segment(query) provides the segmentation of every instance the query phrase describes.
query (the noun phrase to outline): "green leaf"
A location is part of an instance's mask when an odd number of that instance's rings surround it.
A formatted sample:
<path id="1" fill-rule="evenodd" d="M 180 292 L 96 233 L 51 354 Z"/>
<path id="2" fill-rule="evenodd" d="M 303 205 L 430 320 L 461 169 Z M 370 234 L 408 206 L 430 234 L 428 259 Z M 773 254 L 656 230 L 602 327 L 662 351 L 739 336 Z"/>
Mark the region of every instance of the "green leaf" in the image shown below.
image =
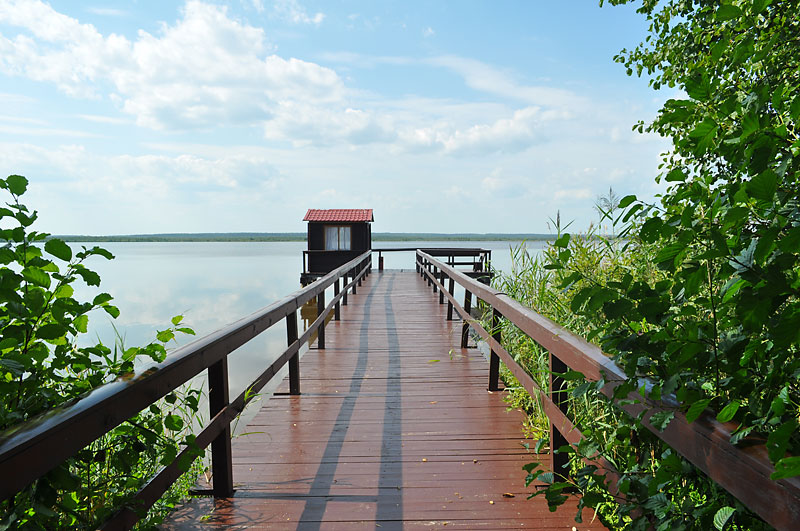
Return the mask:
<path id="1" fill-rule="evenodd" d="M 722 531 L 730 518 L 734 514 L 735 510 L 733 507 L 727 506 L 721 508 L 716 512 L 714 516 L 713 521 L 715 527 L 718 531 Z"/>
<path id="2" fill-rule="evenodd" d="M 22 375 L 25 371 L 25 367 L 20 363 L 10 359 L 4 359 L 0 358 L 0 368 L 4 368 L 10 372 L 15 377 Z"/>
<path id="3" fill-rule="evenodd" d="M 112 300 L 114 298 L 110 294 L 106 293 L 100 293 L 93 299 L 92 306 L 100 306 Z"/>
<path id="4" fill-rule="evenodd" d="M 687 78 L 685 84 L 685 88 L 687 93 L 692 99 L 700 101 L 705 101 L 709 99 L 711 95 L 710 85 L 709 81 L 708 74 L 701 75 L 703 76 L 698 75 Z"/>
<path id="5" fill-rule="evenodd" d="M 659 250 L 654 260 L 657 263 L 671 261 L 679 254 L 686 249 L 686 245 L 680 242 L 676 242 L 665 246 L 660 249 Z"/>
<path id="6" fill-rule="evenodd" d="M 693 403 L 689 408 L 686 413 L 686 418 L 687 422 L 691 423 L 695 421 L 705 410 L 709 405 L 712 399 L 702 399 Z"/>
<path id="7" fill-rule="evenodd" d="M 156 336 L 159 342 L 160 341 L 166 343 L 173 339 L 174 339 L 175 336 L 172 330 L 165 330 L 161 331 L 158 331 Z"/>
<path id="8" fill-rule="evenodd" d="M 17 257 L 13 251 L 7 247 L 2 247 L 4 248 L 0 248 L 0 264 L 8 264 L 16 261 Z"/>
<path id="9" fill-rule="evenodd" d="M 772 462 L 776 462 L 783 458 L 788 448 L 790 438 L 796 429 L 797 425 L 794 419 L 784 423 L 774 431 L 769 434 L 766 445 L 768 451 L 769 457 Z"/>
<path id="10" fill-rule="evenodd" d="M 583 288 L 575 294 L 570 303 L 570 307 L 571 311 L 575 313 L 579 312 L 583 305 L 586 301 L 591 296 L 594 291 L 594 287 L 587 287 Z"/>
<path id="11" fill-rule="evenodd" d="M 74 289 L 68 284 L 63 284 L 55 291 L 54 296 L 58 299 L 64 299 L 72 297 L 74 294 Z"/>
<path id="12" fill-rule="evenodd" d="M 717 415 L 716 419 L 720 422 L 727 422 L 733 419 L 740 406 L 740 402 L 733 400 L 722 409 Z"/>
<path id="13" fill-rule="evenodd" d="M 113 318 L 115 318 L 119 317 L 120 313 L 119 309 L 115 306 L 111 305 L 103 305 L 102 307 L 105 312 Z"/>
<path id="14" fill-rule="evenodd" d="M 679 168 L 677 168 L 672 170 L 666 175 L 665 180 L 668 182 L 685 182 L 687 178 L 686 174 Z"/>
<path id="15" fill-rule="evenodd" d="M 178 325 L 183 320 L 184 316 L 180 315 L 175 315 L 177 316 L 172 317 L 171 321 L 173 325 Z"/>
<path id="16" fill-rule="evenodd" d="M 727 4 L 728 5 L 723 5 L 716 11 L 715 16 L 716 20 L 721 22 L 731 20 L 740 17 L 742 13 L 741 9 L 733 5 Z"/>
<path id="17" fill-rule="evenodd" d="M 37 337 L 44 340 L 51 340 L 58 339 L 66 335 L 67 329 L 63 326 L 59 324 L 51 323 L 42 326 L 37 329 L 36 334 Z"/>
<path id="18" fill-rule="evenodd" d="M 635 195 L 627 195 L 620 200 L 618 204 L 618 208 L 623 209 L 627 207 L 631 204 L 635 202 L 637 199 Z"/>
<path id="19" fill-rule="evenodd" d="M 779 239 L 777 244 L 779 249 L 786 253 L 796 253 L 800 252 L 800 226 L 796 226 L 788 230 L 784 236 Z M 800 96 L 797 100 L 800 101 Z"/>
<path id="20" fill-rule="evenodd" d="M 45 251 L 58 258 L 67 262 L 71 260 L 72 256 L 72 250 L 66 243 L 59 239 L 49 239 L 44 246 Z"/>
<path id="21" fill-rule="evenodd" d="M 796 476 L 800 475 L 800 456 L 794 456 L 790 457 L 786 457 L 779 460 L 775 465 L 775 472 L 771 474 L 770 478 L 773 480 L 777 480 Z"/>
<path id="22" fill-rule="evenodd" d="M 74 319 L 73 324 L 78 331 L 82 333 L 87 333 L 88 321 L 88 315 L 84 314 L 79 316 Z"/>
<path id="23" fill-rule="evenodd" d="M 657 429 L 662 432 L 663 432 L 670 422 L 674 417 L 674 411 L 661 411 L 654 414 L 650 417 L 650 423 Z"/>
<path id="24" fill-rule="evenodd" d="M 750 196 L 759 199 L 770 201 L 772 200 L 777 189 L 777 176 L 773 170 L 767 170 L 752 178 L 747 185 L 747 191 Z"/>
<path id="25" fill-rule="evenodd" d="M 114 259 L 114 255 L 106 249 L 96 246 L 90 249 L 86 252 L 90 255 L 96 255 L 101 256 L 109 260 Z"/>
<path id="26" fill-rule="evenodd" d="M 100 278 L 98 274 L 88 269 L 84 268 L 76 268 L 76 274 L 82 277 L 85 283 L 89 286 L 100 286 Z"/>
<path id="27" fill-rule="evenodd" d="M 27 267 L 22 270 L 22 275 L 25 280 L 31 283 L 44 288 L 49 288 L 51 281 L 50 276 L 46 272 L 39 268 L 35 267 Z"/>
<path id="28" fill-rule="evenodd" d="M 570 240 L 570 234 L 568 233 L 564 233 L 557 239 L 555 241 L 553 245 L 557 247 L 563 248 L 567 248 L 568 245 Z"/>
<path id="29" fill-rule="evenodd" d="M 744 140 L 758 130 L 760 126 L 759 122 L 758 115 L 754 113 L 748 113 L 743 117 L 742 122 L 742 130 L 741 139 Z"/>
<path id="30" fill-rule="evenodd" d="M 24 194 L 27 188 L 28 181 L 25 177 L 18 175 L 9 175 L 5 181 L 6 181 L 9 191 L 16 196 L 20 196 Z"/>
<path id="31" fill-rule="evenodd" d="M 172 431 L 178 431 L 183 428 L 184 423 L 182 418 L 178 415 L 170 414 L 165 417 L 164 422 L 164 426 L 168 429 Z"/>
<path id="32" fill-rule="evenodd" d="M 663 225 L 663 221 L 659 218 L 653 217 L 646 220 L 643 224 L 640 230 L 640 237 L 647 243 L 653 243 L 660 237 L 660 230 Z"/>

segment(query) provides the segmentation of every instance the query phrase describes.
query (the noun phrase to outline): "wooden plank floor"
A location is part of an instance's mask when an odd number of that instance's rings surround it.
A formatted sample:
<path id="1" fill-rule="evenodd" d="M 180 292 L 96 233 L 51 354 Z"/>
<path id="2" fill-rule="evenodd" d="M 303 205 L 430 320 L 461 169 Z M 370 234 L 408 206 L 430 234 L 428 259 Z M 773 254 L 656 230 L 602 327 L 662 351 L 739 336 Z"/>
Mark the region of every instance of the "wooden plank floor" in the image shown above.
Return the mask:
<path id="1" fill-rule="evenodd" d="M 531 490 L 525 487 L 523 465 L 539 457 L 526 451 L 521 433 L 522 413 L 507 410 L 500 393 L 487 392 L 488 363 L 477 349 L 460 349 L 460 321 L 446 322 L 446 305 L 438 305 L 438 298 L 414 272 L 374 272 L 341 311 L 341 321 L 328 323 L 325 350 L 312 349 L 301 358 L 301 396 L 278 395 L 266 401 L 243 435 L 233 441 L 235 497 L 223 500 L 195 499 L 177 511 L 165 528 L 276 529 L 514 529 L 603 529 L 585 510 L 583 524 L 574 523 L 575 503 L 551 514 L 543 498 L 525 499 Z"/>

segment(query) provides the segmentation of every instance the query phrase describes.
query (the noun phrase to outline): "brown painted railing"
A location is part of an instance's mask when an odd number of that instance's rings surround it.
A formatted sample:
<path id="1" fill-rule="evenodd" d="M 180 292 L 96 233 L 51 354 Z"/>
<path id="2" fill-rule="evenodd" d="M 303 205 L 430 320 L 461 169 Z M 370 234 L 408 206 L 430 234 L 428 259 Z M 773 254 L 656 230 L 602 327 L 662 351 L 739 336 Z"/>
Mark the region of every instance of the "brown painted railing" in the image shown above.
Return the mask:
<path id="1" fill-rule="evenodd" d="M 233 493 L 230 424 L 256 394 L 288 361 L 291 394 L 300 394 L 299 353 L 302 345 L 310 341 L 313 333 L 317 333 L 318 348 L 324 348 L 325 319 L 333 310 L 335 320 L 339 318 L 340 304 L 346 305 L 348 292 L 354 292 L 371 269 L 371 251 L 365 253 L 297 292 L 211 334 L 174 350 L 163 363 L 137 371 L 131 378 L 123 378 L 97 388 L 77 400 L 46 413 L 0 434 L 0 500 L 6 500 L 118 425 L 190 380 L 204 370 L 208 370 L 210 420 L 196 437 L 196 444 L 201 450 L 211 445 L 214 496 L 227 497 Z M 282 320 L 286 322 L 288 348 L 262 372 L 245 391 L 233 400 L 229 400 L 227 358 L 231 352 Z M 152 506 L 182 473 L 177 463 L 193 449 L 185 448 L 171 464 L 165 467 L 141 489 L 129 507 L 123 509 L 104 525 L 103 529 L 130 529 L 139 518 L 138 514 Z M 302 334 L 298 334 L 297 310 L 314 297 L 318 301 L 318 317 Z M 329 304 L 325 305 L 325 290 L 332 285 L 335 295 Z"/>
<path id="2" fill-rule="evenodd" d="M 421 251 L 417 251 L 416 269 L 438 295 L 441 304 L 447 299 L 447 316 L 452 320 L 453 308 L 463 319 L 462 348 L 466 348 L 469 326 L 491 347 L 488 389 L 497 390 L 499 386 L 499 365 L 501 360 L 532 396 L 538 396 L 550 422 L 550 449 L 558 448 L 565 444 L 575 444 L 583 437 L 567 414 L 566 382 L 557 376 L 571 369 L 582 373 L 588 381 L 606 381 L 602 392 L 611 399 L 615 388 L 626 380 L 624 372 L 596 346 L 521 304 L 502 292 L 478 282 Z M 644 424 L 652 432 L 772 526 L 781 530 L 800 530 L 800 477 L 774 481 L 769 476 L 774 470 L 762 441 L 744 441 L 749 444 L 734 446 L 729 440 L 737 426 L 734 422 L 720 423 L 709 410 L 692 423 L 687 422 L 684 414 L 666 402 L 641 402 L 642 396 L 633 392 L 629 397 L 638 403 L 619 406 L 634 417 L 646 409 L 654 411 L 671 409 L 676 414 L 664 431 L 659 431 L 645 419 Z M 550 359 L 549 389 L 542 389 L 503 347 L 499 323 L 504 318 L 549 352 Z M 470 315 L 473 295 L 491 308 L 491 333 Z M 567 459 L 564 454 L 553 454 L 552 470 L 559 471 Z M 453 294 L 455 282 L 465 290 L 463 305 L 459 304 Z"/>
<path id="3" fill-rule="evenodd" d="M 416 247 L 394 248 L 374 248 L 373 251 L 378 253 L 378 269 L 383 271 L 383 258 L 382 253 L 401 252 L 415 252 L 420 250 L 434 257 L 443 257 L 446 264 L 452 266 L 470 266 L 471 271 L 478 272 L 488 271 L 488 266 L 491 261 L 491 250 L 480 248 L 462 248 L 458 247 L 448 248 L 420 248 Z"/>

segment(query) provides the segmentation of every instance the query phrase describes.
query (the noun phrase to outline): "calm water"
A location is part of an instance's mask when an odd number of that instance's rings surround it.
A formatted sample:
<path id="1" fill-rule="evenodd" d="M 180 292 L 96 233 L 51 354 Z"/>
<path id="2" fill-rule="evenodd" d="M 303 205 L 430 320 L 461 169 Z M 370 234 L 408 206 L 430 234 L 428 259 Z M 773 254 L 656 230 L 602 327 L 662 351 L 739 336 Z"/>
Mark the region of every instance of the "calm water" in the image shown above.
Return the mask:
<path id="1" fill-rule="evenodd" d="M 186 324 L 195 329 L 198 337 L 208 334 L 298 290 L 305 242 L 216 242 L 144 243 L 113 242 L 100 245 L 113 253 L 116 258 L 110 262 L 96 257 L 87 265 L 98 272 L 102 280 L 100 290 L 76 287 L 76 297 L 91 298 L 100 291 L 111 293 L 122 314 L 113 322 L 104 312 L 95 312 L 90 318 L 90 333 L 84 342 L 100 340 L 109 345 L 115 342 L 114 326 L 127 345 L 141 345 L 153 340 L 158 329 L 167 328 L 173 315 L 184 315 Z M 245 388 L 266 365 L 278 356 L 285 347 L 285 326 L 278 324 L 241 348 L 229 358 L 232 397 Z M 373 242 L 375 248 L 432 247 L 480 247 L 492 250 L 492 259 L 496 268 L 510 270 L 510 246 L 517 246 L 520 242 L 449 242 Z M 385 269 L 414 269 L 414 252 L 384 253 Z M 528 243 L 529 250 L 536 253 L 541 247 L 541 242 Z M 186 336 L 178 341 L 182 344 L 195 339 Z"/>

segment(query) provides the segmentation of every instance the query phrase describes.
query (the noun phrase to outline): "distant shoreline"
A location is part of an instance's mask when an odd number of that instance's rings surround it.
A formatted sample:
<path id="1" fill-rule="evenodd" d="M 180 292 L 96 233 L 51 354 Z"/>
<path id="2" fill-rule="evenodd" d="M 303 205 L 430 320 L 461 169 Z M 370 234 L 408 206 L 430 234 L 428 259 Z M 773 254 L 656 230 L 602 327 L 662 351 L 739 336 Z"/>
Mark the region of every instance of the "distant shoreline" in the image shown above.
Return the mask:
<path id="1" fill-rule="evenodd" d="M 306 241 L 306 232 L 301 233 L 173 233 L 95 236 L 85 235 L 53 235 L 67 242 L 297 242 Z M 551 241 L 556 239 L 556 235 L 548 234 L 494 233 L 465 233 L 461 234 L 443 233 L 389 233 L 373 232 L 372 237 L 374 242 L 401 241 L 517 241 L 521 240 L 532 241 Z"/>

